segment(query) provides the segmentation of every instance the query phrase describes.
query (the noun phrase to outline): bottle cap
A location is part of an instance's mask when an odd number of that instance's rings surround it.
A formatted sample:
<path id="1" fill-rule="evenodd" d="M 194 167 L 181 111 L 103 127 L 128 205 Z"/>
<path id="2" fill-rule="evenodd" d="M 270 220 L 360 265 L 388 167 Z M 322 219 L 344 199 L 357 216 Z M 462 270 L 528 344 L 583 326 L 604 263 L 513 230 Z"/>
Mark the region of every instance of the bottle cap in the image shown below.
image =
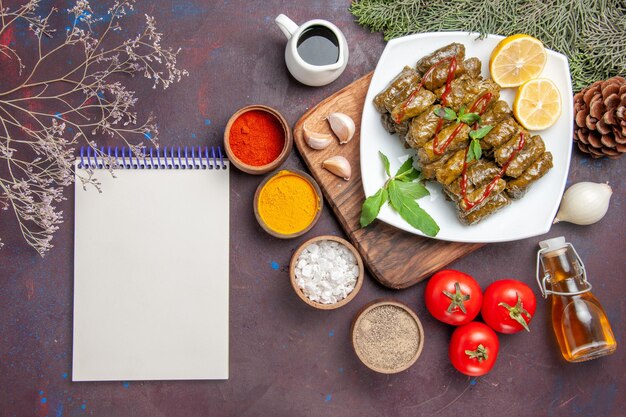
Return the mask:
<path id="1" fill-rule="evenodd" d="M 558 237 L 541 241 L 539 243 L 540 248 L 546 252 L 556 250 L 567 246 L 567 244 L 564 237 L 560 236 L 561 237 Z"/>
<path id="2" fill-rule="evenodd" d="M 537 254 L 536 275 L 537 282 L 544 298 L 547 298 L 547 295 L 552 294 L 566 296 L 580 295 L 591 290 L 592 286 L 587 280 L 586 272 L 582 260 L 575 250 L 571 243 L 566 242 L 564 236 L 554 238 L 545 240 L 539 242 L 540 249 Z M 576 274 L 581 276 L 585 285 L 584 289 L 577 291 L 565 292 L 555 291 L 548 288 L 551 276 L 549 271 L 544 270 L 542 275 L 543 255 L 564 248 L 569 248 L 575 257 L 572 267 L 576 272 Z"/>

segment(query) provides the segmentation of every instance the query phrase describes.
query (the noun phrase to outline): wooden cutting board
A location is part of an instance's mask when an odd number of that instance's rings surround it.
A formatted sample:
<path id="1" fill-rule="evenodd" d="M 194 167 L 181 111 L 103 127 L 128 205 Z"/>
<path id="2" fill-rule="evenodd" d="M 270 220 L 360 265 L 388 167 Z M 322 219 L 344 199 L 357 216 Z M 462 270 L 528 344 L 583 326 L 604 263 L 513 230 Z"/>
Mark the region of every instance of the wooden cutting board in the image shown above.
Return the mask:
<path id="1" fill-rule="evenodd" d="M 312 174 L 319 184 L 326 199 L 352 242 L 358 250 L 372 275 L 384 286 L 395 289 L 407 288 L 427 278 L 433 273 L 455 260 L 479 248 L 483 244 L 474 244 L 447 242 L 420 237 L 395 228 L 377 220 L 366 228 L 360 228 L 359 221 L 361 206 L 365 198 L 360 173 L 360 155 L 359 151 L 361 115 L 366 95 L 373 73 L 369 73 L 323 101 L 303 115 L 294 128 L 294 138 L 295 144 Z M 324 150 L 314 150 L 307 145 L 303 137 L 303 127 L 306 122 L 307 129 L 316 132 L 332 133 L 324 117 L 333 112 L 341 112 L 351 116 L 356 125 L 356 132 L 349 144 L 339 145 L 337 141 Z M 348 159 L 352 168 L 352 178 L 348 181 L 344 181 L 322 168 L 322 161 L 334 155 L 341 155 Z"/>

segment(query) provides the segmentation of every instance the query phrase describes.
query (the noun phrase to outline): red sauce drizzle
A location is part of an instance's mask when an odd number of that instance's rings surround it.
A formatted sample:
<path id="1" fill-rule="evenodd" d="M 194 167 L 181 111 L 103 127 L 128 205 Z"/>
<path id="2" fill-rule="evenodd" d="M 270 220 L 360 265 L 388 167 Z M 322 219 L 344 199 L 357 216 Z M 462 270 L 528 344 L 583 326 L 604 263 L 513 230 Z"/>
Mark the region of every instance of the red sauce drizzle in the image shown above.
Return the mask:
<path id="1" fill-rule="evenodd" d="M 445 107 L 445 101 L 451 90 L 451 83 L 454 78 L 457 67 L 457 60 L 456 55 L 442 60 L 433 65 L 424 75 L 416 88 L 404 102 L 402 106 L 401 110 L 395 120 L 396 123 L 400 124 L 405 114 L 406 107 L 416 96 L 424 85 L 425 79 L 430 76 L 437 67 L 443 63 L 449 62 L 448 72 L 445 89 L 441 97 L 441 102 Z"/>
<path id="2" fill-rule="evenodd" d="M 451 84 L 454 79 L 457 68 L 457 62 L 456 56 L 447 59 L 450 61 L 448 69 L 448 73 L 447 77 L 444 91 L 441 97 L 441 103 L 444 107 L 447 103 L 447 97 L 451 91 Z M 440 61 L 442 62 L 446 60 Z"/>
<path id="3" fill-rule="evenodd" d="M 479 111 L 478 113 L 482 116 L 486 110 L 489 104 L 493 97 L 493 94 L 490 92 L 486 92 L 486 93 L 480 96 L 474 103 L 470 109 L 469 112 L 475 112 L 479 105 L 481 106 Z"/>
<path id="4" fill-rule="evenodd" d="M 480 198 L 474 201 L 470 201 L 467 196 L 467 155 L 469 147 L 465 150 L 464 164 L 460 184 L 462 198 L 466 206 L 465 211 L 470 210 L 485 201 L 493 190 L 499 180 L 505 173 L 509 165 L 525 145 L 525 136 L 523 132 L 520 132 L 520 138 L 517 146 L 499 172 L 489 184 Z"/>
<path id="5" fill-rule="evenodd" d="M 439 145 L 439 134 L 443 125 L 443 118 L 440 117 L 433 141 L 433 151 L 435 155 L 440 155 L 444 154 L 447 148 L 461 130 L 463 123 L 459 123 L 453 132 L 446 140 L 440 148 Z M 493 97 L 492 92 L 487 92 L 482 95 L 474 102 L 469 111 L 470 113 L 475 112 L 480 105 L 479 115 L 482 116 Z M 475 128 L 477 124 L 476 123 L 472 126 Z"/>

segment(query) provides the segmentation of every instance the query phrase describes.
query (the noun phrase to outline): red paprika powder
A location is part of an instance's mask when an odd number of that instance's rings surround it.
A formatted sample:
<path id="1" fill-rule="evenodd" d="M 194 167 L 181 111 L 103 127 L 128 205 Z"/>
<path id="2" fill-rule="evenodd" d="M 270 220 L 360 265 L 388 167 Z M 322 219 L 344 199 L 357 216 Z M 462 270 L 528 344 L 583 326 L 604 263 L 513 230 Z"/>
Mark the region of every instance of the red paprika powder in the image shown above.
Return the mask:
<path id="1" fill-rule="evenodd" d="M 259 110 L 252 110 L 244 113 L 235 120 L 231 127 L 229 140 L 231 150 L 236 157 L 243 162 L 249 165 L 256 166 L 263 166 L 268 164 L 277 159 L 284 147 L 285 141 L 285 133 L 279 120 L 272 114 Z"/>

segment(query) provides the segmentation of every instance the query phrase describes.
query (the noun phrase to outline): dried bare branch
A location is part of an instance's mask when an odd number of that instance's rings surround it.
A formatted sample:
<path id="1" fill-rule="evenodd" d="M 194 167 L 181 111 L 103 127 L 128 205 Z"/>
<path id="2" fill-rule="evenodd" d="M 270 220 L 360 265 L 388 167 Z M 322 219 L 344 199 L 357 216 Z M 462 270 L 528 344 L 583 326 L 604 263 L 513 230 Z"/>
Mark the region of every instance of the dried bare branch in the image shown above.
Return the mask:
<path id="1" fill-rule="evenodd" d="M 59 11 L 52 7 L 47 13 L 38 13 L 41 0 L 31 0 L 13 9 L 5 6 L 0 0 L 0 35 L 13 25 L 26 23 L 36 39 L 36 59 L 31 68 L 27 69 L 15 46 L 0 44 L 0 59 L 17 66 L 18 76 L 14 85 L 0 92 L 0 210 L 14 214 L 26 242 L 43 256 L 52 246 L 51 239 L 63 220 L 62 213 L 56 206 L 64 200 L 63 189 L 74 181 L 74 160 L 75 150 L 79 143 L 90 146 L 99 157 L 107 158 L 96 146 L 93 136 L 100 134 L 108 134 L 137 153 L 143 152 L 145 138 L 149 138 L 153 145 L 158 145 L 158 130 L 153 116 L 140 123 L 134 108 L 137 102 L 134 91 L 130 91 L 119 81 L 114 81 L 113 77 L 119 74 L 132 75 L 139 74 L 153 81 L 153 87 L 167 88 L 189 74 L 175 65 L 179 51 L 161 45 L 162 33 L 158 32 L 154 18 L 147 15 L 144 30 L 133 38 L 120 40 L 110 35 L 120 31 L 122 22 L 129 12 L 134 10 L 135 0 L 115 0 L 104 17 L 96 17 L 88 0 L 79 0 L 67 11 L 73 22 L 58 45 L 46 48 L 43 39 L 54 35 L 55 31 L 50 25 L 50 18 Z M 69 64 L 61 76 L 46 76 L 46 69 L 51 57 L 76 49 L 81 49 L 81 59 Z M 92 171 L 79 178 L 83 186 L 100 186 Z"/>

